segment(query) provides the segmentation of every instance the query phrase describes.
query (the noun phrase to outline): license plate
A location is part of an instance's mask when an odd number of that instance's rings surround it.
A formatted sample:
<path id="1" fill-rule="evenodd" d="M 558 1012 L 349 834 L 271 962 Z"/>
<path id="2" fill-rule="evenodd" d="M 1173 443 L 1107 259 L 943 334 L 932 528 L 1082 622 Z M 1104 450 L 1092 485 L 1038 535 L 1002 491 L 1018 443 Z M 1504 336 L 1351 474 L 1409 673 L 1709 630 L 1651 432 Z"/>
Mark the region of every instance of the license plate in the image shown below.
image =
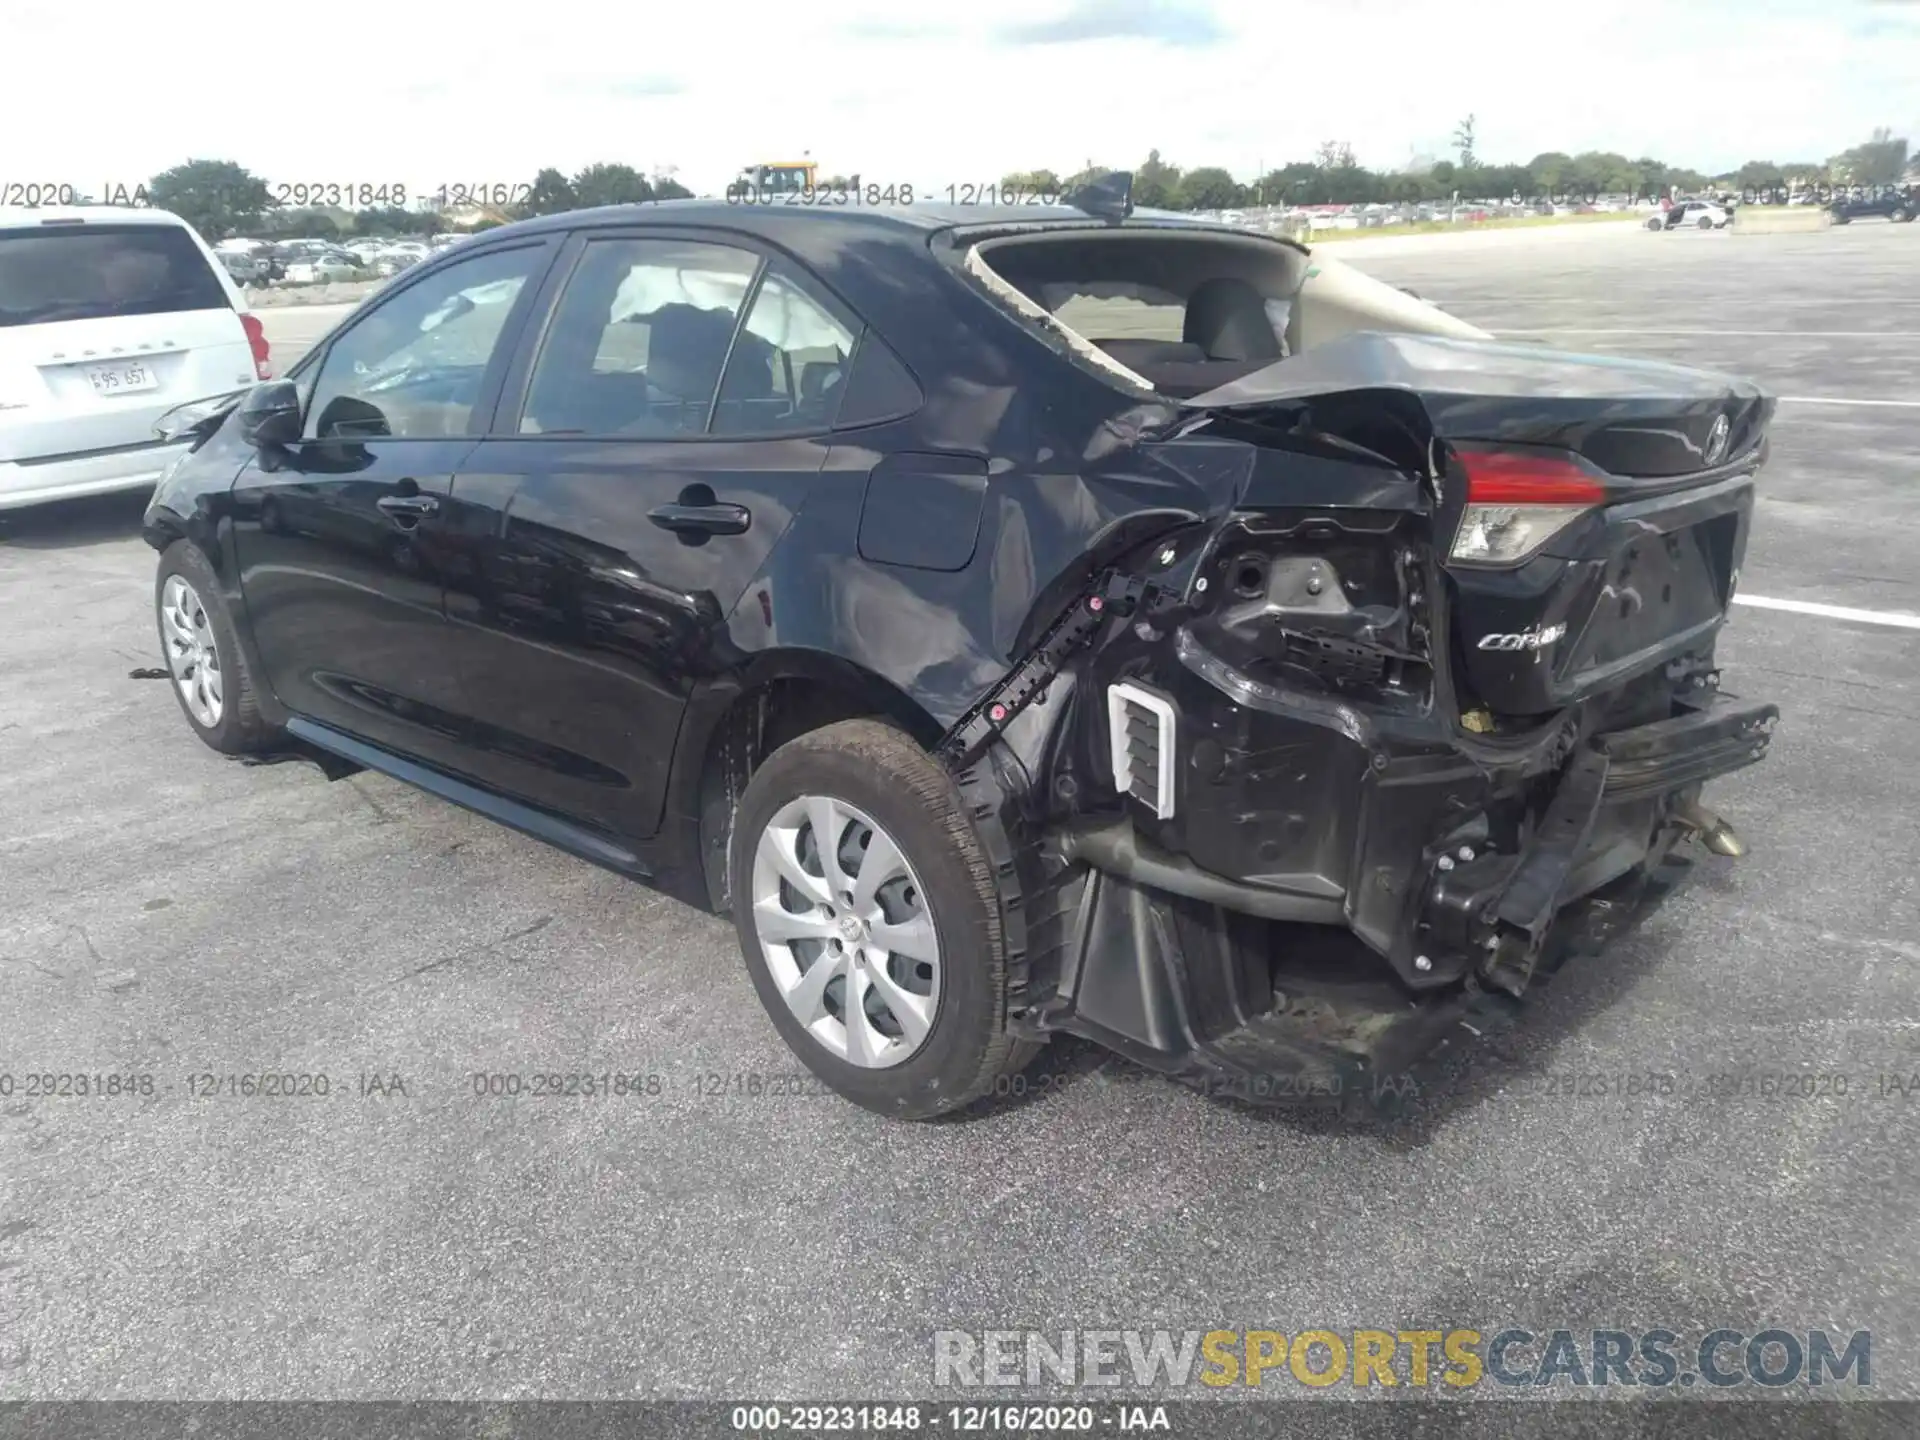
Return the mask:
<path id="1" fill-rule="evenodd" d="M 86 374 L 96 394 L 107 395 L 148 391 L 158 388 L 158 378 L 148 363 L 141 361 L 125 361 L 87 366 Z"/>

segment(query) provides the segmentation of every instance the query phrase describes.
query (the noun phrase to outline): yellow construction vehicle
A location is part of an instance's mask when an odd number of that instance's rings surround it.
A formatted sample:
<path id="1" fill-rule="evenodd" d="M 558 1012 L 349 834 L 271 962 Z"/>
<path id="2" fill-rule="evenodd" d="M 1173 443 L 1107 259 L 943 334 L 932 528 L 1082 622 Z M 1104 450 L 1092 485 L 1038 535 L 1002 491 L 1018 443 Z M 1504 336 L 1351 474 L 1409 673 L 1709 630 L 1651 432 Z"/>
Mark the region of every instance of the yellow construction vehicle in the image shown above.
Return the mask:
<path id="1" fill-rule="evenodd" d="M 785 197 L 814 191 L 818 184 L 818 164 L 808 157 L 797 161 L 763 162 L 744 167 L 728 188 L 727 198 L 731 200 L 777 201 Z"/>

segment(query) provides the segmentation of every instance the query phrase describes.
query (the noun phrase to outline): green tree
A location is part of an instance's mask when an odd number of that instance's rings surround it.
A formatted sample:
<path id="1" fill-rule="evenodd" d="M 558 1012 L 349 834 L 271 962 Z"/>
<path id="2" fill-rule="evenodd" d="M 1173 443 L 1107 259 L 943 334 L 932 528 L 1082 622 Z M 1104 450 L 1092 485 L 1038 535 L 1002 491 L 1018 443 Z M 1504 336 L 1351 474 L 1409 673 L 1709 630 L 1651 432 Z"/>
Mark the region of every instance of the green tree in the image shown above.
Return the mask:
<path id="1" fill-rule="evenodd" d="M 258 228 L 274 204 L 266 182 L 234 162 L 191 159 L 153 177 L 145 188 L 152 206 L 176 213 L 211 243 Z"/>
<path id="2" fill-rule="evenodd" d="M 1177 208 L 1193 210 L 1228 209 L 1243 203 L 1244 190 L 1226 169 L 1218 167 L 1201 167 L 1186 173 L 1180 182 Z"/>
<path id="3" fill-rule="evenodd" d="M 1543 152 L 1534 157 L 1526 166 L 1532 181 L 1539 191 L 1547 194 L 1558 193 L 1564 189 L 1566 178 L 1573 166 L 1572 156 L 1562 152 Z"/>
<path id="4" fill-rule="evenodd" d="M 264 237 L 305 237 L 325 239 L 338 239 L 351 224 L 351 216 L 317 207 L 303 208 L 276 208 L 267 215 L 259 230 Z"/>
<path id="5" fill-rule="evenodd" d="M 1670 167 L 1648 156 L 1644 156 L 1632 162 L 1640 178 L 1637 194 L 1641 198 L 1657 198 L 1666 193 L 1668 186 L 1672 183 Z"/>
<path id="6" fill-rule="evenodd" d="M 1460 168 L 1465 169 L 1473 169 L 1478 162 L 1476 147 L 1476 116 L 1470 113 L 1456 128 L 1451 141 L 1460 154 Z"/>
<path id="7" fill-rule="evenodd" d="M 1182 191 L 1182 173 L 1179 167 L 1170 165 L 1161 160 L 1159 150 L 1150 150 L 1147 158 L 1134 173 L 1131 195 L 1134 205 L 1143 208 L 1171 209 L 1180 207 Z"/>
<path id="8" fill-rule="evenodd" d="M 1350 142 L 1329 140 L 1321 143 L 1316 151 L 1315 164 L 1323 170 L 1349 170 L 1355 168 L 1357 163 Z"/>
<path id="9" fill-rule="evenodd" d="M 1895 137 L 1890 129 L 1880 128 L 1874 131 L 1869 141 L 1844 152 L 1829 163 L 1836 179 L 1850 185 L 1888 185 L 1900 182 L 1906 169 L 1909 147 L 1907 139 Z"/>
<path id="10" fill-rule="evenodd" d="M 388 206 L 363 209 L 354 213 L 351 226 L 353 233 L 364 236 L 376 236 L 385 237 L 421 234 L 424 222 L 428 217 L 400 206 Z"/>
<path id="11" fill-rule="evenodd" d="M 516 218 L 526 218 L 563 213 L 580 207 L 572 185 L 561 171 L 552 167 L 540 169 L 531 183 L 528 195 L 516 208 Z"/>
<path id="12" fill-rule="evenodd" d="M 1000 184 L 1003 191 L 1012 191 L 1019 195 L 1059 195 L 1062 190 L 1062 181 L 1056 173 L 1049 169 L 1039 169 L 1023 172 L 1012 172 L 1002 177 Z M 1135 197 L 1137 203 L 1138 193 L 1136 188 Z"/>
<path id="13" fill-rule="evenodd" d="M 588 165 L 572 178 L 571 185 L 578 208 L 637 203 L 643 203 L 655 198 L 650 182 L 631 166 L 615 163 Z"/>

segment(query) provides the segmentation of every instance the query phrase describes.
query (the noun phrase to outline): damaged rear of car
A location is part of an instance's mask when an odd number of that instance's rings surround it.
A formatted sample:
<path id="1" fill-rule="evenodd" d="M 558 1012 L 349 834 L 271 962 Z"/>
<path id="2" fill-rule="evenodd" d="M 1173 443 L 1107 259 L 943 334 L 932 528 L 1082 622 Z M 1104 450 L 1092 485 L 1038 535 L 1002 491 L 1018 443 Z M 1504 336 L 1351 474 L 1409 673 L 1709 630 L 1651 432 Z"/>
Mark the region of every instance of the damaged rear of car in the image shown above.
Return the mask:
<path id="1" fill-rule="evenodd" d="M 1662 895 L 1684 840 L 1738 851 L 1701 787 L 1763 755 L 1776 711 L 1722 693 L 1713 650 L 1738 578 L 1773 401 L 1730 376 L 1514 345 L 1290 241 L 1131 208 L 1122 176 L 1053 207 L 846 209 L 675 202 L 541 216 L 475 238 L 401 276 L 277 382 L 169 418 L 162 429 L 194 442 L 149 505 L 157 630 L 187 723 L 223 754 L 302 746 L 339 774 L 373 768 L 734 920 L 748 975 L 782 1039 L 838 1094 L 890 1117 L 939 1116 L 1004 1087 L 1052 1034 L 1075 1033 L 1207 1089 L 1271 1100 L 1397 1096 L 1408 1068 L 1460 1026 L 1505 1014 L 1569 953 L 1601 944 Z M 439 345 L 461 315 L 458 364 Z"/>
<path id="2" fill-rule="evenodd" d="M 1274 242 L 1183 232 L 1117 231 L 969 236 L 953 262 L 1033 336 L 1137 401 L 1109 425 L 1087 467 L 1151 493 L 1202 498 L 1107 564 L 1054 629 L 949 737 L 946 751 L 983 823 L 1002 831 L 1015 893 L 1007 925 L 1024 949 L 1011 1023 L 1020 1034 L 1082 1034 L 1153 1068 L 1250 1098 L 1380 1098 L 1456 1027 L 1503 1017 L 1539 977 L 1629 926 L 1671 886 L 1683 840 L 1735 855 L 1740 840 L 1700 799 L 1703 783 L 1762 758 L 1778 711 L 1722 692 L 1713 650 L 1738 578 L 1774 401 L 1743 380 L 1683 368 L 1502 344 L 1396 290 Z"/>

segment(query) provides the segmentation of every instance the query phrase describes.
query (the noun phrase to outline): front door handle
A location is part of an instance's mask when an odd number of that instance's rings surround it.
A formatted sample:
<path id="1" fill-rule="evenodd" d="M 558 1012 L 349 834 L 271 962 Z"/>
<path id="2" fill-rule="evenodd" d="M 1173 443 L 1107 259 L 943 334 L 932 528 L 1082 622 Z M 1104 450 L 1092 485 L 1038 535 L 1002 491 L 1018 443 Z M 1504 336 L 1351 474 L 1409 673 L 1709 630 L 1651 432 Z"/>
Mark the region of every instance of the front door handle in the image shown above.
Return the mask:
<path id="1" fill-rule="evenodd" d="M 657 525 L 680 534 L 737 535 L 745 532 L 750 526 L 750 512 L 744 507 L 729 503 L 699 504 L 672 503 L 660 506 L 649 512 L 649 518 Z"/>
<path id="2" fill-rule="evenodd" d="M 391 517 L 416 519 L 437 513 L 440 501 L 436 496 L 412 494 L 383 496 L 376 501 L 377 508 Z"/>

